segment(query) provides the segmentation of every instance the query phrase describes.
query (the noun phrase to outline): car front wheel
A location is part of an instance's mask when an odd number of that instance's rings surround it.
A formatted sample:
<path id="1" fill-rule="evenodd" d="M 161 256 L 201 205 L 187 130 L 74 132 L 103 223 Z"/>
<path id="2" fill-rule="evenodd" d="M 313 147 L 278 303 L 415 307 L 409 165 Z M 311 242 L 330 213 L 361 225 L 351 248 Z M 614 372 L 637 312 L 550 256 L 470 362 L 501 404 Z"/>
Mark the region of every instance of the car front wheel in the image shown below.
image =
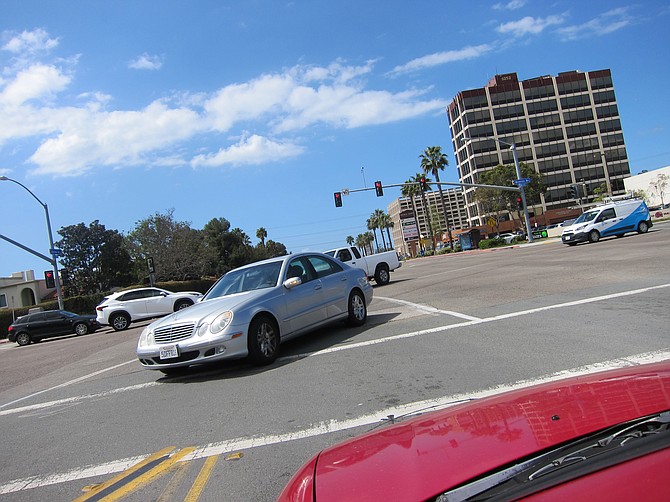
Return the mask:
<path id="1" fill-rule="evenodd" d="M 77 323 L 74 327 L 74 331 L 76 335 L 80 336 L 82 335 L 86 335 L 89 331 L 88 326 L 84 323 Z"/>
<path id="2" fill-rule="evenodd" d="M 25 346 L 31 343 L 31 339 L 29 335 L 30 334 L 23 332 L 25 333 L 19 333 L 16 337 L 16 343 L 20 346 Z"/>
<path id="3" fill-rule="evenodd" d="M 367 310 L 365 300 L 362 293 L 358 290 L 353 290 L 350 294 L 348 302 L 348 313 L 349 313 L 347 321 L 350 326 L 360 326 L 365 323 L 367 316 Z"/>
<path id="4" fill-rule="evenodd" d="M 249 326 L 248 339 L 248 343 L 249 357 L 252 363 L 258 365 L 264 365 L 271 364 L 276 359 L 278 352 L 280 338 L 278 329 L 274 320 L 267 316 L 261 316 L 254 319 Z"/>
<path id="5" fill-rule="evenodd" d="M 591 243 L 595 243 L 599 241 L 600 239 L 600 235 L 598 231 L 594 230 L 592 230 L 589 234 L 588 236 L 589 240 Z"/>
<path id="6" fill-rule="evenodd" d="M 119 313 L 113 315 L 110 320 L 111 325 L 115 331 L 119 331 L 124 330 L 128 328 L 130 323 L 130 318 L 127 314 L 123 313 Z"/>

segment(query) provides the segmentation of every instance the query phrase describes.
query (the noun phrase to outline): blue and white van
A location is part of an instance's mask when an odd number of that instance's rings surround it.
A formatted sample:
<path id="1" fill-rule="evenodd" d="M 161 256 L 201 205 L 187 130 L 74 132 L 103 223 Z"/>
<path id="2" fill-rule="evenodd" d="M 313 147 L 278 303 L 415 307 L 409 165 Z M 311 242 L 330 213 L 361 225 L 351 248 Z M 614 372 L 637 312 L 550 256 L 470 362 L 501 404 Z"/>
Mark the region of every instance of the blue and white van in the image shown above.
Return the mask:
<path id="1" fill-rule="evenodd" d="M 649 210 L 644 200 L 626 198 L 617 200 L 612 199 L 585 212 L 570 225 L 563 230 L 561 237 L 564 244 L 572 245 L 585 241 L 596 242 L 602 237 L 608 237 L 612 236 L 621 237 L 626 233 L 631 232 L 645 233 L 653 226 Z"/>

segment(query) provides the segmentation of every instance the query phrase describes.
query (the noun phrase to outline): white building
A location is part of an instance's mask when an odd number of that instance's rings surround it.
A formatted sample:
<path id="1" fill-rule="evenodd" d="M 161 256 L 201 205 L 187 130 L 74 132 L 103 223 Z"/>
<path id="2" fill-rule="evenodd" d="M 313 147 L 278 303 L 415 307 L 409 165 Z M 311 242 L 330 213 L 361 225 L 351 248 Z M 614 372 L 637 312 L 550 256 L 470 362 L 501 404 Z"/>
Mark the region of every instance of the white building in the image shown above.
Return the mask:
<path id="1" fill-rule="evenodd" d="M 659 208 L 670 203 L 670 166 L 665 167 L 641 173 L 624 179 L 625 188 L 627 192 L 641 191 L 645 193 L 645 200 L 650 208 Z M 662 182 L 665 176 L 665 183 Z"/>

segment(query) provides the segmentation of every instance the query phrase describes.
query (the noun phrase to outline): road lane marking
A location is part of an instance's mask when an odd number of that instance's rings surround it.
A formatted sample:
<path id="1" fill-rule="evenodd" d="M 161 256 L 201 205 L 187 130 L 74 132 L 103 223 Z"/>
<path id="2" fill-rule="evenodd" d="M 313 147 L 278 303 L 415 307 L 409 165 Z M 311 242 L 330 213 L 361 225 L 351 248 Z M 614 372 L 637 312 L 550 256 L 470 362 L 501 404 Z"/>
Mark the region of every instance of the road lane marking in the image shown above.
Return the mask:
<path id="1" fill-rule="evenodd" d="M 439 314 L 448 315 L 468 320 L 480 320 L 479 318 L 467 315 L 462 313 L 450 311 L 440 310 L 434 307 L 420 304 L 413 303 L 408 301 L 379 296 L 375 296 L 375 299 L 401 304 L 409 307 L 416 310 L 430 314 Z"/>
<path id="2" fill-rule="evenodd" d="M 179 461 L 183 462 L 220 455 L 225 453 L 265 446 L 337 432 L 363 426 L 378 425 L 390 415 L 397 417 L 446 408 L 462 402 L 490 396 L 504 392 L 539 384 L 611 369 L 627 367 L 670 359 L 670 350 L 658 350 L 561 371 L 533 379 L 528 379 L 469 393 L 463 393 L 401 405 L 367 414 L 353 419 L 321 421 L 304 429 L 286 433 L 263 436 L 246 437 L 226 440 L 190 449 Z M 136 463 L 148 459 L 145 455 L 72 470 L 62 473 L 44 476 L 37 476 L 11 481 L 0 486 L 0 495 L 98 476 L 112 475 L 130 468 Z"/>
<path id="3" fill-rule="evenodd" d="M 162 383 L 154 381 L 136 385 L 104 391 L 99 393 L 83 395 L 46 402 L 5 410 L 0 410 L 0 416 L 5 416 L 13 414 L 30 412 L 57 406 L 62 406 L 71 404 L 75 404 L 84 400 L 95 399 L 133 390 L 138 390 L 155 386 L 162 385 Z"/>
<path id="4" fill-rule="evenodd" d="M 197 502 L 205 487 L 215 465 L 219 458 L 219 455 L 215 455 L 207 458 L 207 459 L 196 479 L 183 502 Z"/>
<path id="5" fill-rule="evenodd" d="M 11 405 L 47 392 L 71 385 L 98 375 L 103 373 L 132 363 L 138 360 L 134 359 L 106 368 L 97 371 L 55 386 L 47 389 L 42 390 L 7 403 L 0 405 L 0 410 Z"/>
<path id="6" fill-rule="evenodd" d="M 91 500 L 98 500 L 101 495 L 114 486 L 118 484 L 125 479 L 131 477 L 137 472 L 141 472 L 146 468 L 161 462 L 172 452 L 177 448 L 174 445 L 163 449 L 147 457 L 143 460 L 130 467 L 111 479 L 94 487 L 86 493 L 73 501 L 80 502 Z"/>

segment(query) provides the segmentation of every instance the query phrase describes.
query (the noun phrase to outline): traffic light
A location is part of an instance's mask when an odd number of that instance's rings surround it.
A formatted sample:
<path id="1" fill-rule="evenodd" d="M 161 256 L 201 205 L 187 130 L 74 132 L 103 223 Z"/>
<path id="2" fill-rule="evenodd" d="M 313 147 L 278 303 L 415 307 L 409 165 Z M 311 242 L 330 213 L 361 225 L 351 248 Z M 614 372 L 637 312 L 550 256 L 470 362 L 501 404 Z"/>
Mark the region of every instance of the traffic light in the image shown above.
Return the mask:
<path id="1" fill-rule="evenodd" d="M 375 181 L 375 186 L 376 194 L 378 197 L 383 196 L 383 189 L 382 182 L 378 180 L 379 181 Z"/>
<path id="2" fill-rule="evenodd" d="M 522 210 L 522 198 L 519 196 L 517 196 L 516 201 L 517 211 L 518 211 Z"/>
<path id="3" fill-rule="evenodd" d="M 154 260 L 152 257 L 148 257 L 147 260 L 148 269 L 149 273 L 155 273 L 155 269 Z"/>
<path id="4" fill-rule="evenodd" d="M 335 206 L 338 207 L 342 207 L 342 196 L 341 192 L 335 192 L 334 194 Z"/>
<path id="5" fill-rule="evenodd" d="M 69 285 L 70 281 L 70 277 L 69 272 L 67 269 L 63 268 L 64 269 L 60 269 L 60 275 L 61 281 L 60 281 L 62 285 Z"/>
<path id="6" fill-rule="evenodd" d="M 422 191 L 426 191 L 428 190 L 428 186 L 427 181 L 425 176 L 422 176 L 420 179 L 420 187 Z"/>
<path id="7" fill-rule="evenodd" d="M 51 289 L 55 288 L 55 282 L 54 275 L 53 271 L 49 270 L 45 271 L 44 270 L 44 275 L 46 286 L 47 288 Z"/>
<path id="8" fill-rule="evenodd" d="M 575 199 L 579 198 L 579 186 L 575 184 L 572 184 L 568 189 L 568 194 L 570 198 Z"/>

